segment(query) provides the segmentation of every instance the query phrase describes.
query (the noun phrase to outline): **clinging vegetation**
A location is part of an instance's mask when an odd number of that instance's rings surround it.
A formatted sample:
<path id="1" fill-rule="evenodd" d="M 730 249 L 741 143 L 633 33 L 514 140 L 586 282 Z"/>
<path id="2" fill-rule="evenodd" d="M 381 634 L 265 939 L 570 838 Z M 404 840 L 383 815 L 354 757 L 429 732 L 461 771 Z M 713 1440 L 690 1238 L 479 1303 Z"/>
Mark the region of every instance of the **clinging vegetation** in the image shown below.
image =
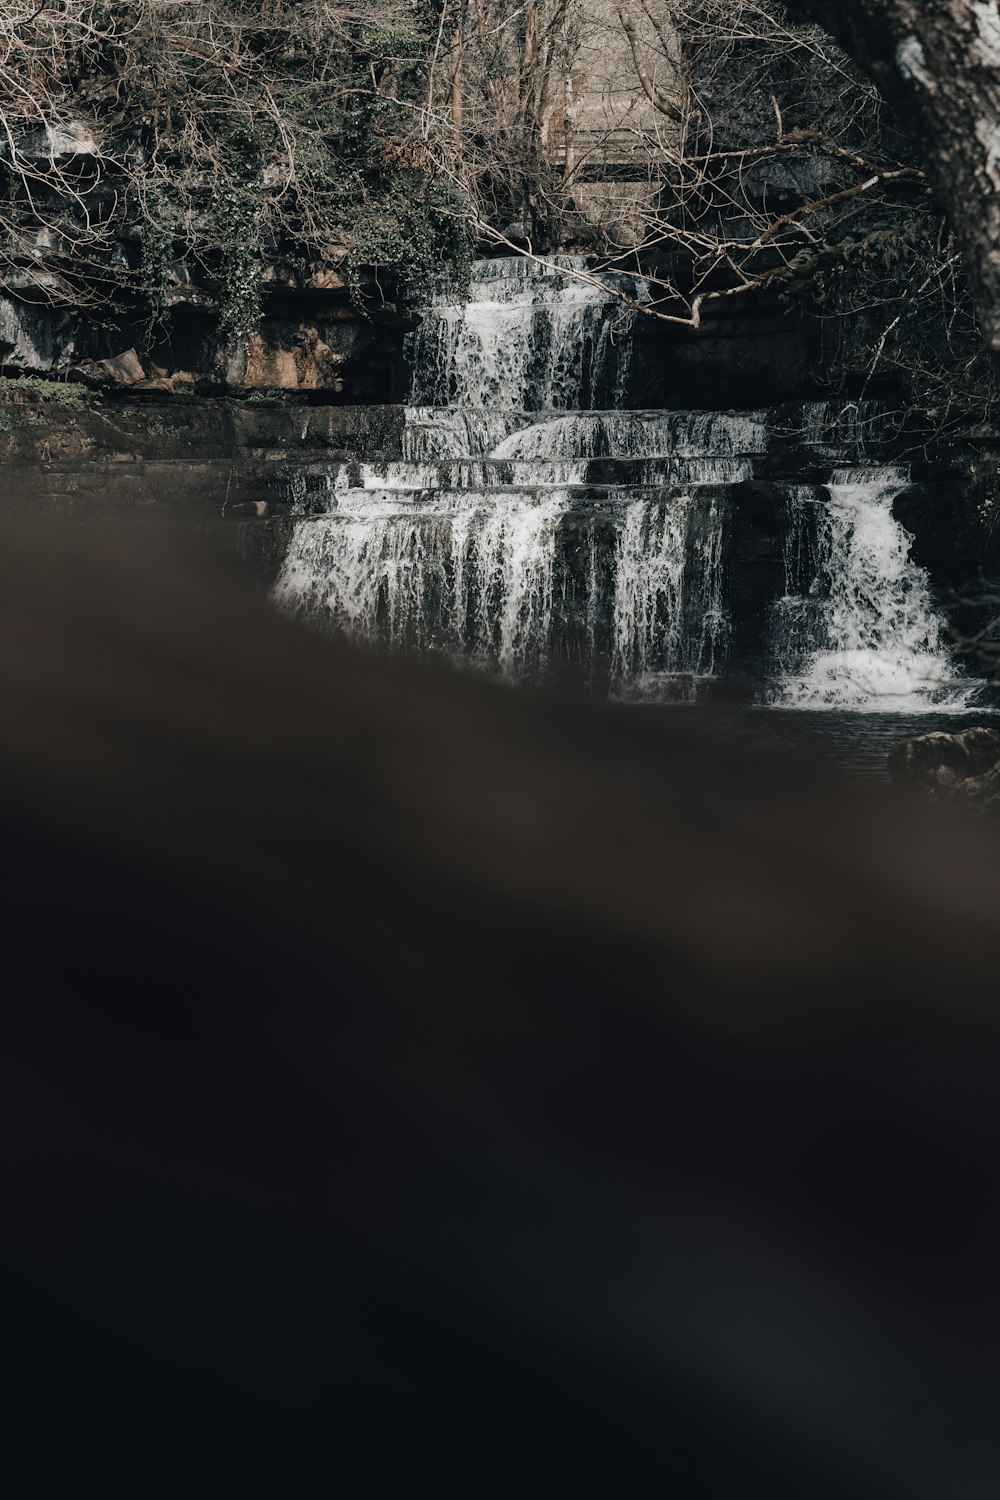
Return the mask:
<path id="1" fill-rule="evenodd" d="M 223 331 L 242 333 L 257 320 L 263 270 L 278 261 L 298 269 L 342 255 L 386 268 L 412 301 L 425 294 L 439 265 L 468 260 L 471 216 L 453 192 L 435 181 L 420 147 L 419 117 L 436 19 L 432 5 L 382 0 L 376 8 L 333 0 L 74 0 L 14 0 L 0 10 L 0 281 L 15 292 L 75 306 L 142 297 L 155 318 L 167 288 L 180 277 L 202 281 L 215 295 Z"/>
<path id="2" fill-rule="evenodd" d="M 266 288 L 338 265 L 358 304 L 365 304 L 361 270 L 375 268 L 375 284 L 389 301 L 417 306 L 444 275 L 461 286 L 477 244 L 540 254 L 573 246 L 614 262 L 627 246 L 653 271 L 656 296 L 648 314 L 696 327 L 712 302 L 769 288 L 818 319 L 826 376 L 862 391 L 900 382 L 944 425 L 995 399 L 955 249 L 917 162 L 873 90 L 829 39 L 812 27 L 792 25 L 773 0 L 351 0 L 9 0 L 0 10 L 0 289 L 17 298 L 159 325 L 183 296 L 214 317 L 224 342 L 255 327 Z M 596 59 L 622 56 L 628 77 L 611 79 L 611 93 L 636 102 L 601 127 L 579 110 Z M 611 162 L 623 213 L 611 214 L 594 185 L 602 159 Z"/>
<path id="3" fill-rule="evenodd" d="M 820 28 L 791 22 L 780 0 L 619 0 L 574 6 L 555 0 L 515 6 L 504 0 L 449 0 L 435 54 L 438 82 L 434 140 L 441 171 L 475 207 L 483 241 L 543 254 L 562 244 L 589 250 L 611 263 L 628 247 L 654 273 L 657 296 L 646 314 L 696 328 L 718 302 L 768 289 L 815 321 L 816 366 L 827 381 L 860 394 L 903 387 L 938 429 L 965 424 L 998 400 L 957 248 L 909 138 L 870 82 Z M 636 103 L 620 117 L 608 114 L 603 141 L 577 113 L 577 81 L 617 44 L 632 73 L 623 84 Z M 622 225 L 593 187 L 595 160 L 609 159 L 628 209 Z"/>

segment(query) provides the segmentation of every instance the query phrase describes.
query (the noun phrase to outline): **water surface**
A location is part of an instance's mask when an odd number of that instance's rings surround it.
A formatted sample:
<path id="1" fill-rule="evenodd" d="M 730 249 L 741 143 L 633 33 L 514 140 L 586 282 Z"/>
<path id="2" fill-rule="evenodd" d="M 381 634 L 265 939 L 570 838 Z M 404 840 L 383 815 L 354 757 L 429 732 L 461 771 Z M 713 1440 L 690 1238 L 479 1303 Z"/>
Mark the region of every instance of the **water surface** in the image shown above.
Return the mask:
<path id="1" fill-rule="evenodd" d="M 909 738 L 935 732 L 960 732 L 980 723 L 1000 728 L 1000 714 L 989 710 L 959 714 L 944 712 L 898 713 L 833 710 L 796 710 L 717 702 L 653 709 L 655 713 L 691 715 L 717 733 L 746 740 L 749 744 L 775 747 L 838 774 L 870 781 L 888 781 L 887 760 L 892 747 Z"/>

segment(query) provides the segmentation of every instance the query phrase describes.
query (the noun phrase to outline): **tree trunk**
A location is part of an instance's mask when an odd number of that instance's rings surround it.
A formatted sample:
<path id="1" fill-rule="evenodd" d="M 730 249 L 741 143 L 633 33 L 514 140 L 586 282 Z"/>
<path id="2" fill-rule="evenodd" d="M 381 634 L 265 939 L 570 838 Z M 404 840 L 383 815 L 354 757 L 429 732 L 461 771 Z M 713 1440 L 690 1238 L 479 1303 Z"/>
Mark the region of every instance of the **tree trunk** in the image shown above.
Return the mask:
<path id="1" fill-rule="evenodd" d="M 785 0 L 787 11 L 795 18 L 815 21 L 826 29 L 873 79 L 913 133 L 963 255 L 985 338 L 995 355 L 1000 355 L 1000 13 L 996 0 Z"/>

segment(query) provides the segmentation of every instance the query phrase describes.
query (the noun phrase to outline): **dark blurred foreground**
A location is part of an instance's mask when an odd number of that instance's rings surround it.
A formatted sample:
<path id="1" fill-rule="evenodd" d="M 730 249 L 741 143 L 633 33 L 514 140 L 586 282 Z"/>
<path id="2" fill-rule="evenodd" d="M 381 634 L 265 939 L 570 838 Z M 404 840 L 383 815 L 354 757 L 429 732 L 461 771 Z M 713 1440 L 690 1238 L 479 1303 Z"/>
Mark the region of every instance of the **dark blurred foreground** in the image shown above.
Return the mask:
<path id="1" fill-rule="evenodd" d="M 5 524 L 0 563 L 0 776 L 6 873 L 4 1348 L 10 1381 L 0 1465 L 2 1492 L 11 1497 L 488 1494 L 976 1500 L 1000 1488 L 999 1243 L 994 1205 L 1000 1156 L 1000 1022 L 995 941 L 1000 852 L 989 829 L 954 826 L 872 793 L 836 789 L 670 717 L 536 699 L 465 676 L 392 664 L 313 637 L 276 616 L 195 541 L 150 528 L 27 531 Z"/>

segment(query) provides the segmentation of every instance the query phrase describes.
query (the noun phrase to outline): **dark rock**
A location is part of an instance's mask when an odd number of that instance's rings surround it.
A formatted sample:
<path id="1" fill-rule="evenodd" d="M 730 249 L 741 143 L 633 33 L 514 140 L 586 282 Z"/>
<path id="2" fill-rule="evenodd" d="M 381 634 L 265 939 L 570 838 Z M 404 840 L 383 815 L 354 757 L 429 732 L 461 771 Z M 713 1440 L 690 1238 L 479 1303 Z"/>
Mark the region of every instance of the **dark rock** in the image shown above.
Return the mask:
<path id="1" fill-rule="evenodd" d="M 92 127 L 85 121 L 74 120 L 46 124 L 27 134 L 18 142 L 18 153 L 22 158 L 59 165 L 64 165 L 79 158 L 95 158 L 101 156 L 101 147 L 94 135 Z"/>
<path id="2" fill-rule="evenodd" d="M 222 466 L 238 471 L 248 465 L 265 465 L 271 469 L 367 458 L 392 460 L 401 457 L 404 408 L 373 404 L 358 406 L 308 405 L 296 400 L 246 401 L 180 395 L 176 385 L 170 397 L 161 388 L 161 378 L 128 386 L 125 401 L 95 399 L 84 405 L 45 400 L 38 388 L 30 388 L 16 401 L 0 402 L 0 460 L 4 465 L 6 498 L 28 497 L 57 487 L 57 475 L 39 475 L 39 462 L 62 465 L 75 484 L 92 483 L 101 497 L 101 465 L 166 464 Z"/>
<path id="3" fill-rule="evenodd" d="M 783 537 L 787 521 L 787 488 L 780 484 L 752 481 L 735 485 L 720 494 L 720 502 L 728 506 L 723 555 L 731 642 L 726 674 L 748 682 L 766 676 L 770 657 L 774 607 L 786 588 Z"/>
<path id="4" fill-rule="evenodd" d="M 145 371 L 134 347 L 112 357 L 97 361 L 86 361 L 74 368 L 72 373 L 101 386 L 129 386 L 145 381 Z"/>
<path id="5" fill-rule="evenodd" d="M 894 748 L 889 757 L 889 773 L 895 783 L 920 791 L 928 801 L 948 804 L 981 813 L 1000 813 L 1000 730 L 978 725 L 957 733 L 937 732 L 907 740 Z"/>
<path id="6" fill-rule="evenodd" d="M 744 298 L 708 304 L 700 327 L 696 330 L 653 319 L 641 319 L 637 325 L 628 403 L 634 406 L 754 407 L 766 403 L 813 396 L 812 361 L 801 318 L 782 307 L 775 297 L 759 292 Z"/>
<path id="7" fill-rule="evenodd" d="M 931 571 L 939 587 L 957 586 L 976 573 L 984 558 L 983 537 L 969 475 L 967 471 L 950 478 L 929 478 L 911 483 L 901 490 L 893 502 L 893 516 L 914 538 L 912 556 L 915 562 Z"/>
<path id="8" fill-rule="evenodd" d="M 506 226 L 502 232 L 509 243 L 515 248 L 530 251 L 531 247 L 531 238 L 529 230 L 524 221 L 513 221 Z"/>
<path id="9" fill-rule="evenodd" d="M 0 297 L 0 366 L 35 372 L 51 370 L 58 357 L 58 350 L 51 317 L 46 310 L 4 297 Z"/>
<path id="10" fill-rule="evenodd" d="M 65 291 L 59 267 L 67 254 L 67 242 L 46 226 L 34 231 L 34 264 L 8 270 L 0 300 L 0 370 L 76 376 L 110 392 L 154 378 L 207 394 L 297 392 L 309 399 L 379 404 L 403 398 L 403 341 L 413 325 L 413 316 L 400 310 L 391 284 L 382 286 L 373 271 L 360 270 L 358 295 L 348 286 L 343 251 L 331 246 L 329 261 L 298 268 L 268 267 L 262 282 L 264 313 L 252 335 L 230 340 L 220 337 L 218 288 L 180 261 L 170 265 L 158 299 L 159 323 L 151 326 L 145 309 L 124 307 L 102 318 L 89 318 L 85 309 L 64 306 Z M 71 132 L 55 144 L 85 158 L 88 143 Z M 129 253 L 119 244 L 109 252 L 117 265 L 129 264 Z"/>

